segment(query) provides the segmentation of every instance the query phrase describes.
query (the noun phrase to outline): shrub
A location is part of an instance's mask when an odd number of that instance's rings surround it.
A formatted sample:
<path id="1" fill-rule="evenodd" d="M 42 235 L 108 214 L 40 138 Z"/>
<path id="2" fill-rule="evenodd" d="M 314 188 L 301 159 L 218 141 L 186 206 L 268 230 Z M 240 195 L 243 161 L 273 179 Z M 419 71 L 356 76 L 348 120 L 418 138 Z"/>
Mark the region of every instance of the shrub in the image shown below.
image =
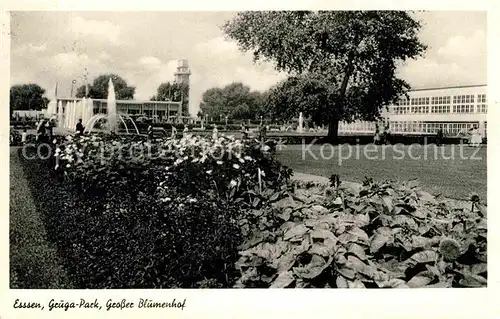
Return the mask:
<path id="1" fill-rule="evenodd" d="M 486 225 L 485 212 L 474 212 L 464 209 L 453 209 L 444 202 L 439 202 L 429 194 L 411 185 L 395 185 L 388 183 L 375 183 L 368 180 L 359 192 L 345 186 L 329 187 L 309 185 L 308 189 L 295 186 L 296 190 L 285 189 L 273 195 L 258 213 L 258 220 L 242 221 L 242 226 L 249 230 L 246 241 L 240 248 L 240 258 L 236 265 L 242 274 L 235 287 L 293 287 L 370 288 L 435 287 L 485 287 L 487 282 Z"/>

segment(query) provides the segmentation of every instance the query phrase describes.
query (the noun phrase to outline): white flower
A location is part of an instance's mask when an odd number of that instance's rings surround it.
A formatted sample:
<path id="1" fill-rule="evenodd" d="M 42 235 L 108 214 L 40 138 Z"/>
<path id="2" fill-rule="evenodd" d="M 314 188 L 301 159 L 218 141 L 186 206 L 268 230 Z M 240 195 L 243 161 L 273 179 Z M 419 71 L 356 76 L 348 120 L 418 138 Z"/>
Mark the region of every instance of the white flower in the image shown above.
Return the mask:
<path id="1" fill-rule="evenodd" d="M 212 170 L 207 170 L 206 173 L 210 175 L 212 172 Z"/>
<path id="2" fill-rule="evenodd" d="M 230 184 L 229 182 L 229 187 L 234 187 L 238 184 L 237 183 L 235 180 L 231 180 Z"/>
<path id="3" fill-rule="evenodd" d="M 66 168 L 70 168 L 71 166 L 72 165 L 68 164 L 67 163 Z"/>
<path id="4" fill-rule="evenodd" d="M 238 169 L 241 167 L 237 164 L 233 164 L 233 168 Z"/>
<path id="5" fill-rule="evenodd" d="M 266 144 L 263 148 L 264 151 L 269 151 L 270 149 L 271 148 L 267 145 Z"/>
<path id="6" fill-rule="evenodd" d="M 190 198 L 189 201 L 191 203 L 197 202 L 198 201 L 194 198 Z"/>
<path id="7" fill-rule="evenodd" d="M 62 151 L 61 150 L 60 148 L 56 148 L 56 149 L 55 153 L 58 154 Z"/>
<path id="8" fill-rule="evenodd" d="M 57 144 L 57 140 L 55 138 L 53 141 L 53 144 Z"/>
<path id="9" fill-rule="evenodd" d="M 245 160 L 241 158 L 239 158 L 239 162 L 241 163 L 245 163 Z"/>
<path id="10" fill-rule="evenodd" d="M 218 165 L 222 165 L 223 163 L 223 162 L 219 160 L 216 162 Z"/>
<path id="11" fill-rule="evenodd" d="M 250 161 L 253 159 L 251 157 L 247 155 L 247 156 L 244 157 L 244 160 Z"/>
<path id="12" fill-rule="evenodd" d="M 264 172 L 264 171 L 261 170 L 260 172 L 261 176 L 265 176 L 264 177 L 266 176 Z"/>

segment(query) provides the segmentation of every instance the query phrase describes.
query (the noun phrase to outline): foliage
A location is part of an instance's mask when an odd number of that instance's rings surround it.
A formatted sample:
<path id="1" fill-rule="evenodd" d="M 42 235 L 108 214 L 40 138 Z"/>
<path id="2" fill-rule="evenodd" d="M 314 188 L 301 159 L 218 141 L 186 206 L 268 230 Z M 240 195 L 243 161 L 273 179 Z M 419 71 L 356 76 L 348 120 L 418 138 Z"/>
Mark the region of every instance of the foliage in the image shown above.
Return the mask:
<path id="1" fill-rule="evenodd" d="M 45 163 L 27 163 L 26 168 L 32 171 L 30 177 L 39 208 L 44 213 L 45 223 L 51 239 L 56 243 L 76 286 L 80 288 L 165 288 L 228 287 L 234 285 L 238 274 L 234 267 L 237 256 L 237 247 L 242 240 L 237 221 L 244 205 L 235 199 L 244 195 L 249 203 L 258 203 L 259 194 L 287 179 L 290 173 L 276 163 L 268 153 L 270 149 L 255 142 L 246 143 L 225 137 L 214 139 L 187 136 L 179 140 L 170 139 L 147 142 L 138 137 L 105 135 L 78 136 L 56 141 L 56 157 Z M 130 150 L 138 151 L 141 147 L 150 148 L 151 154 L 131 155 Z M 264 165 L 262 181 L 260 185 L 257 176 L 259 167 Z"/>
<path id="2" fill-rule="evenodd" d="M 116 94 L 116 99 L 121 100 L 133 100 L 135 92 L 135 87 L 128 86 L 127 82 L 122 78 L 115 74 L 105 74 L 99 76 L 95 78 L 92 84 L 88 86 L 89 92 L 88 97 L 96 99 L 107 99 L 108 93 L 108 89 L 109 79 L 112 79 Z M 76 97 L 79 98 L 85 97 L 86 90 L 86 86 L 82 85 L 77 89 L 76 93 Z"/>
<path id="3" fill-rule="evenodd" d="M 223 120 L 227 116 L 231 119 L 258 119 L 260 115 L 263 115 L 262 110 L 266 95 L 257 91 L 251 91 L 249 87 L 241 83 L 232 83 L 222 88 L 213 88 L 209 89 L 203 93 L 202 100 L 200 107 L 202 116 L 207 116 L 216 120 Z"/>
<path id="4" fill-rule="evenodd" d="M 274 96 L 268 104 L 273 114 L 280 115 L 280 111 L 290 108 L 283 116 L 287 120 L 293 112 L 295 117 L 301 111 L 311 115 L 318 124 L 329 123 L 329 136 L 337 138 L 339 120 L 350 121 L 357 119 L 370 119 L 378 117 L 380 108 L 394 101 L 409 89 L 409 85 L 396 76 L 396 65 L 408 59 L 420 57 L 427 47 L 420 42 L 417 36 L 421 26 L 407 11 L 268 11 L 239 13 L 235 18 L 224 25 L 223 30 L 244 51 L 253 51 L 255 61 L 262 60 L 273 62 L 277 70 L 287 72 L 296 77 L 277 85 L 273 90 Z M 288 94 L 293 95 L 292 104 L 288 105 Z"/>
<path id="5" fill-rule="evenodd" d="M 24 84 L 22 85 L 15 85 L 10 88 L 10 109 L 11 115 L 14 110 L 40 110 L 48 105 L 48 100 L 43 96 L 45 93 L 45 89 L 36 84 Z"/>
<path id="6" fill-rule="evenodd" d="M 465 209 L 454 209 L 411 184 L 394 185 L 389 183 L 374 183 L 369 178 L 359 191 L 346 186 L 324 187 L 309 185 L 295 186 L 295 190 L 284 189 L 268 198 L 265 207 L 258 212 L 259 220 L 242 224 L 248 229 L 247 241 L 240 248 L 240 259 L 236 265 L 242 273 L 236 287 L 304 288 L 309 287 L 354 288 L 479 287 L 485 287 L 487 282 L 486 228 L 485 207 L 475 213 Z"/>
<path id="7" fill-rule="evenodd" d="M 181 101 L 183 102 L 182 109 L 183 114 L 186 115 L 188 114 L 189 97 L 189 85 L 185 83 L 176 83 L 164 82 L 166 83 L 161 83 L 157 89 L 157 94 L 150 99 L 153 101 L 174 101 L 178 102 Z"/>

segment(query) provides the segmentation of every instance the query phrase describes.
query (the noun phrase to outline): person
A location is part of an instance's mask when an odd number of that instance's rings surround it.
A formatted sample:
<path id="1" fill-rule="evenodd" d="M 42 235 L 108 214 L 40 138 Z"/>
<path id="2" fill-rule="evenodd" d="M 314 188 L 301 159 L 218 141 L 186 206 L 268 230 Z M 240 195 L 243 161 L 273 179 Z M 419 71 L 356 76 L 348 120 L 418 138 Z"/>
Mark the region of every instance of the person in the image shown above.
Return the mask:
<path id="1" fill-rule="evenodd" d="M 82 119 L 79 119 L 78 123 L 76 125 L 76 131 L 77 135 L 83 135 L 84 131 L 84 127 L 82 123 Z"/>
<path id="2" fill-rule="evenodd" d="M 175 126 L 173 124 L 172 126 L 172 130 L 171 137 L 174 138 L 175 138 L 177 134 L 177 130 Z"/>
<path id="3" fill-rule="evenodd" d="M 217 139 L 218 132 L 217 125 L 214 125 L 212 136 L 213 139 Z"/>
<path id="4" fill-rule="evenodd" d="M 23 132 L 21 135 L 21 143 L 22 145 L 26 145 L 27 141 L 27 129 L 25 128 L 24 127 Z"/>
<path id="5" fill-rule="evenodd" d="M 482 138 L 480 133 L 479 133 L 477 128 L 475 125 L 471 133 L 471 137 L 470 142 L 471 146 L 475 147 L 479 147 L 482 142 Z"/>
<path id="6" fill-rule="evenodd" d="M 260 125 L 259 136 L 259 140 L 260 138 L 261 143 L 264 143 L 266 136 L 266 126 L 264 125 Z"/>
<path id="7" fill-rule="evenodd" d="M 152 140 L 153 138 L 153 130 L 152 125 L 149 125 L 147 131 L 148 140 Z"/>
<path id="8" fill-rule="evenodd" d="M 53 119 L 49 119 L 46 123 L 45 126 L 47 133 L 47 140 L 50 141 L 52 139 L 53 135 Z"/>
<path id="9" fill-rule="evenodd" d="M 439 146 L 440 146 L 443 138 L 443 132 L 442 128 L 439 128 L 437 132 L 436 141 L 436 145 Z"/>
<path id="10" fill-rule="evenodd" d="M 242 139 L 247 139 L 248 137 L 247 129 L 246 128 L 244 124 L 242 124 L 241 127 Z"/>
<path id="11" fill-rule="evenodd" d="M 43 142 L 45 138 L 45 131 L 46 133 L 45 126 L 45 122 L 42 118 L 38 123 L 37 130 L 37 138 L 36 138 L 38 142 Z"/>
<path id="12" fill-rule="evenodd" d="M 391 141 L 390 128 L 389 124 L 387 124 L 384 129 L 384 141 L 386 145 L 391 144 Z"/>

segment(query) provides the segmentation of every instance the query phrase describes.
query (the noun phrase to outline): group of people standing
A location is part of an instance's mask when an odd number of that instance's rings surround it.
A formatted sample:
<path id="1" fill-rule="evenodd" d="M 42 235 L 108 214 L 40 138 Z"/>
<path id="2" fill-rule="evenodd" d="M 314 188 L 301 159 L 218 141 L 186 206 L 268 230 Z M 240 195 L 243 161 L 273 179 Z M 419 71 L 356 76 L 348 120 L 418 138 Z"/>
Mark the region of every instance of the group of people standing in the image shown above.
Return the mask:
<path id="1" fill-rule="evenodd" d="M 51 140 L 53 136 L 53 129 L 55 126 L 55 121 L 52 119 L 41 119 L 37 124 L 37 128 L 36 141 L 39 142 L 46 142 Z"/>

